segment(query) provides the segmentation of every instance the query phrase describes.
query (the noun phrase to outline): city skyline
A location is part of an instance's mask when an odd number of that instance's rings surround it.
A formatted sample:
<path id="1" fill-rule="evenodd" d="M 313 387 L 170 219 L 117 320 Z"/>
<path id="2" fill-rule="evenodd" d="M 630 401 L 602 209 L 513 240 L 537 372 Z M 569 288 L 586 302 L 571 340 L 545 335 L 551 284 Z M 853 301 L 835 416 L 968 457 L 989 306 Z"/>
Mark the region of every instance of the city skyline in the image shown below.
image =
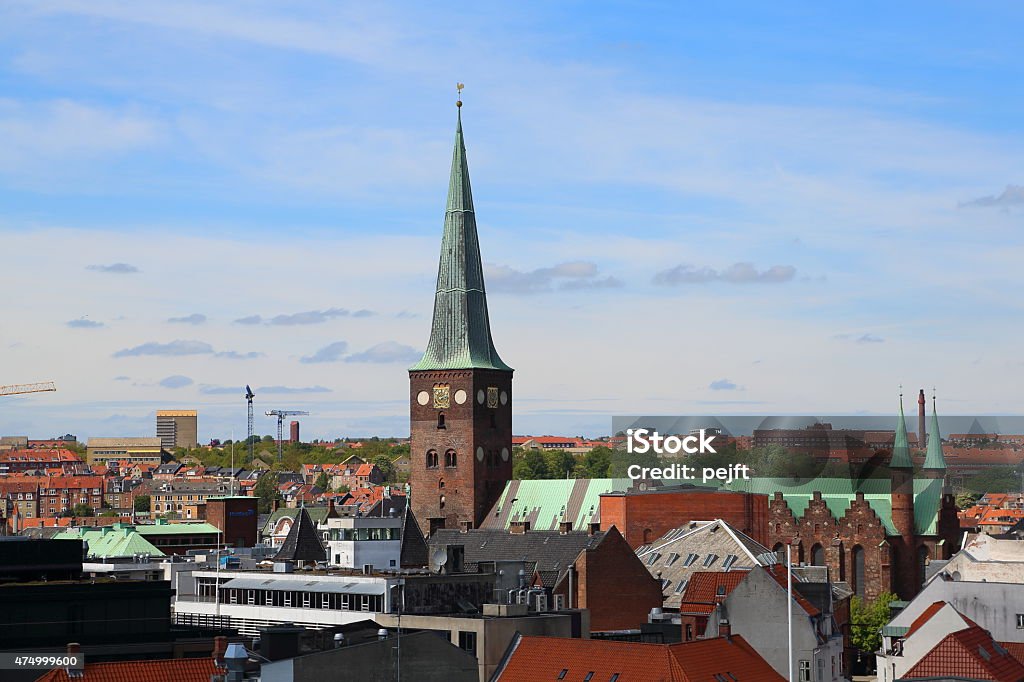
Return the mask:
<path id="1" fill-rule="evenodd" d="M 925 25 L 910 7 L 885 14 L 888 31 L 858 17 L 847 25 L 811 13 L 766 13 L 763 28 L 730 31 L 729 14 L 661 8 L 663 24 L 608 7 L 479 9 L 456 16 L 398 6 L 370 9 L 306 3 L 286 18 L 265 7 L 183 5 L 172 10 L 123 3 L 62 3 L 40 8 L 20 2 L 2 9 L 0 133 L 11 142 L 0 153 L 0 231 L 10 258 L 2 276 L 13 296 L 0 335 L 2 384 L 55 379 L 59 393 L 4 400 L 2 434 L 136 435 L 153 431 L 156 409 L 198 408 L 200 437 L 245 436 L 244 385 L 257 392 L 258 409 L 307 409 L 302 432 L 308 438 L 407 434 L 408 370 L 427 343 L 455 112 L 455 79 L 466 82 L 464 120 L 496 347 L 516 372 L 516 433 L 607 434 L 613 414 L 894 412 L 899 385 L 937 387 L 946 413 L 1020 413 L 1024 406 L 1005 377 L 1020 369 L 1014 347 L 1023 191 L 1019 174 L 1021 96 L 1002 86 L 1016 80 L 1010 28 L 1021 10 L 1008 5 L 964 26 L 962 9 L 936 8 Z M 921 39 L 900 44 L 900 69 L 876 59 L 908 31 Z M 259 417 L 256 432 L 272 433 L 272 419 Z M 40 50 L 40 35 L 61 37 Z"/>

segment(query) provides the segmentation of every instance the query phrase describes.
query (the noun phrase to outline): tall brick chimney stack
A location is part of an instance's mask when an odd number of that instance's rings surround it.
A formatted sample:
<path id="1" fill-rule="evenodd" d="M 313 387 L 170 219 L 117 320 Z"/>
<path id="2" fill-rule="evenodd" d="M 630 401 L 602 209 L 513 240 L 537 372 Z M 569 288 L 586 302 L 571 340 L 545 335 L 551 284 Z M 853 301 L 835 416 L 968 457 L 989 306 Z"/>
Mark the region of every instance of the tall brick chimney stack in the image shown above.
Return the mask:
<path id="1" fill-rule="evenodd" d="M 918 448 L 922 450 L 926 448 L 927 440 L 926 429 L 925 406 L 925 393 L 923 389 L 920 389 L 918 400 L 918 426 L 917 430 L 918 444 Z"/>

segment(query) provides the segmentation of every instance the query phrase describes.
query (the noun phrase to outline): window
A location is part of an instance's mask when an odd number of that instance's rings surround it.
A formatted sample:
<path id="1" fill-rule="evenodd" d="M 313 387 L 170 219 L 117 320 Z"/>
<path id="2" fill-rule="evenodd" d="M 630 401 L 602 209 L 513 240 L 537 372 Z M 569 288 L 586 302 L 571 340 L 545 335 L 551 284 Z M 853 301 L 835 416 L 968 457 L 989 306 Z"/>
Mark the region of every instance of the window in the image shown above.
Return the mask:
<path id="1" fill-rule="evenodd" d="M 561 680 L 565 678 L 568 672 L 568 669 L 562 669 L 559 674 L 557 680 Z"/>
<path id="2" fill-rule="evenodd" d="M 649 566 L 653 565 L 660 557 L 660 553 L 652 552 L 649 556 L 646 565 Z"/>
<path id="3" fill-rule="evenodd" d="M 812 682 L 811 675 L 811 664 L 809 660 L 799 660 L 799 674 L 798 678 L 799 682 Z"/>
<path id="4" fill-rule="evenodd" d="M 688 579 L 683 579 L 685 580 L 680 581 L 677 586 L 674 593 L 678 594 L 684 591 L 688 583 Z"/>
<path id="5" fill-rule="evenodd" d="M 678 553 L 672 552 L 669 556 L 666 562 L 666 566 L 670 566 L 677 560 L 678 560 L 680 555 Z"/>
<path id="6" fill-rule="evenodd" d="M 477 633 L 473 631 L 459 631 L 458 638 L 459 639 L 458 646 L 465 651 L 466 651 L 475 655 L 477 646 Z"/>
<path id="7" fill-rule="evenodd" d="M 427 451 L 426 456 L 426 468 L 431 469 L 438 468 L 438 454 L 436 450 L 431 449 Z"/>
<path id="8" fill-rule="evenodd" d="M 610 679 L 609 682 L 617 682 L 619 678 L 620 674 L 621 673 L 613 673 L 613 674 Z"/>
<path id="9" fill-rule="evenodd" d="M 709 554 L 706 558 L 704 562 L 704 567 L 709 567 L 718 559 L 717 555 L 713 554 Z"/>
<path id="10" fill-rule="evenodd" d="M 684 567 L 688 567 L 692 565 L 699 557 L 699 555 L 694 553 L 690 553 L 687 557 L 684 562 Z"/>
<path id="11" fill-rule="evenodd" d="M 1016 625 L 1017 629 L 1024 629 L 1024 614 L 1016 614 Z"/>
<path id="12" fill-rule="evenodd" d="M 457 467 L 457 454 L 455 450 L 450 449 L 445 452 L 445 467 L 449 468 L 453 468 Z"/>
<path id="13" fill-rule="evenodd" d="M 593 678 L 595 673 L 591 670 L 584 678 L 583 682 L 590 682 Z"/>
<path id="14" fill-rule="evenodd" d="M 446 429 L 445 420 L 445 416 L 443 412 L 438 414 L 437 429 Z"/>
<path id="15" fill-rule="evenodd" d="M 728 571 L 738 558 L 736 555 L 730 554 L 726 557 L 723 567 L 724 570 Z"/>

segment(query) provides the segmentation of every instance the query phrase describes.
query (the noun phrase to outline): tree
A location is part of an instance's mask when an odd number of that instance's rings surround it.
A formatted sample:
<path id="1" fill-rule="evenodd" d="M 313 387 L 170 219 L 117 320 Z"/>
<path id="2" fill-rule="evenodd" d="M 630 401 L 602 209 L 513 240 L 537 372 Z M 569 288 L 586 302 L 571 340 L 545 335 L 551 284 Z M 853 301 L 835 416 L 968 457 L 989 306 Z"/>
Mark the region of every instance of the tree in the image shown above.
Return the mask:
<path id="1" fill-rule="evenodd" d="M 871 653 L 878 651 L 881 646 L 881 637 L 880 630 L 891 618 L 890 604 L 897 599 L 896 595 L 890 592 L 882 592 L 873 602 L 865 603 L 861 598 L 854 596 L 851 601 L 851 643 L 857 648 L 864 652 Z"/>
<path id="2" fill-rule="evenodd" d="M 391 455 L 379 455 L 370 460 L 372 464 L 376 465 L 378 469 L 382 472 L 385 481 L 390 482 L 394 480 L 395 473 L 395 469 L 393 464 Z"/>
<path id="3" fill-rule="evenodd" d="M 79 503 L 74 505 L 71 511 L 71 515 L 77 517 L 88 517 L 95 516 L 95 510 L 90 506 L 83 503 Z"/>
<path id="4" fill-rule="evenodd" d="M 330 481 L 328 476 L 326 472 L 321 471 L 315 480 L 314 485 L 324 491 L 329 490 L 330 486 Z"/>
<path id="5" fill-rule="evenodd" d="M 564 450 L 556 449 L 552 449 L 544 452 L 544 456 L 547 467 L 547 478 L 556 478 L 560 479 L 573 477 L 577 464 L 576 458 L 570 453 Z"/>
<path id="6" fill-rule="evenodd" d="M 134 498 L 133 507 L 135 512 L 148 512 L 151 507 L 151 497 L 148 495 L 139 495 Z"/>
<path id="7" fill-rule="evenodd" d="M 516 448 L 514 452 L 514 461 L 513 474 L 514 478 L 522 480 L 532 480 L 549 478 L 548 465 L 543 453 L 539 449 L 533 448 L 524 449 Z"/>
<path id="8" fill-rule="evenodd" d="M 278 480 L 277 475 L 272 472 L 268 472 L 261 476 L 254 487 L 254 493 L 258 500 L 258 513 L 270 513 L 274 500 L 281 500 L 280 492 L 277 487 Z"/>
<path id="9" fill-rule="evenodd" d="M 598 446 L 593 448 L 584 455 L 582 463 L 582 473 L 585 478 L 608 478 L 612 454 L 612 449 L 605 446 Z"/>
<path id="10" fill-rule="evenodd" d="M 978 494 L 971 492 L 964 492 L 956 495 L 956 504 L 959 510 L 964 510 L 975 505 L 975 504 L 979 498 Z"/>

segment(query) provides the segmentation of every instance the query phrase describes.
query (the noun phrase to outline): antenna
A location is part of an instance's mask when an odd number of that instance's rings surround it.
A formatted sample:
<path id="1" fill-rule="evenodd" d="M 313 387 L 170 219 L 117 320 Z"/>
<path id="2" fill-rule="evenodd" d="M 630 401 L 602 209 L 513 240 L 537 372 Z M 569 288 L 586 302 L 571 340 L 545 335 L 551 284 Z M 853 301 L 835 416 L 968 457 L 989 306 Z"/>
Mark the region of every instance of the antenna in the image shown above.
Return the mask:
<path id="1" fill-rule="evenodd" d="M 447 562 L 447 551 L 443 548 L 437 548 L 432 554 L 430 560 L 430 570 L 435 573 L 440 573 Z"/>

